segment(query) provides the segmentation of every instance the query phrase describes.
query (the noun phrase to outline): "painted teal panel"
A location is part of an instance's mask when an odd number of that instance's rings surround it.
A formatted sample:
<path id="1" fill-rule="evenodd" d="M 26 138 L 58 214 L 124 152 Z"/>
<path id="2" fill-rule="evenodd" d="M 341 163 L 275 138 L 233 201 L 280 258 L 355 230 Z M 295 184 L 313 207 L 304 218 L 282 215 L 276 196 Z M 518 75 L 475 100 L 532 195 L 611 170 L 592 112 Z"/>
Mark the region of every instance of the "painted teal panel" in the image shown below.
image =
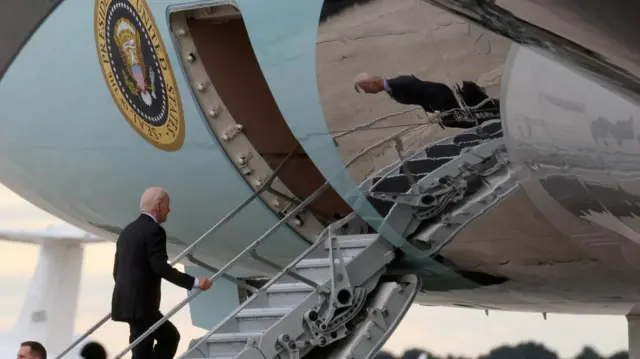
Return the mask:
<path id="1" fill-rule="evenodd" d="M 244 18 L 258 60 L 279 107 L 292 131 L 314 163 L 341 196 L 365 219 L 391 242 L 404 250 L 411 256 L 421 256 L 420 251 L 413 247 L 398 233 L 387 226 L 381 226 L 382 219 L 375 209 L 366 201 L 345 167 L 334 144 L 325 121 L 318 91 L 316 76 L 316 42 L 319 16 L 324 0 L 307 0 L 303 1 L 287 0 L 237 0 Z"/>
<path id="2" fill-rule="evenodd" d="M 240 305 L 237 286 L 233 283 L 223 278 L 218 278 L 212 285 L 210 289 L 201 293 L 189 303 L 190 314 L 193 325 L 202 329 L 208 330 L 216 326 L 227 316 Z M 212 273 L 199 267 L 189 265 L 184 267 L 187 273 L 195 277 L 210 277 Z"/>
<path id="3" fill-rule="evenodd" d="M 74 224 L 88 230 L 103 228 L 114 234 L 137 216 L 140 195 L 146 186 L 157 185 L 165 187 L 172 197 L 172 212 L 166 226 L 168 234 L 185 243 L 191 243 L 233 208 L 251 195 L 252 191 L 236 170 L 213 137 L 192 96 L 182 72 L 176 68 L 177 58 L 170 41 L 166 19 L 168 2 L 149 2 L 172 62 L 183 105 L 186 127 L 185 144 L 181 150 L 171 153 L 156 149 L 141 138 L 122 117 L 109 93 L 99 66 L 95 48 L 93 20 L 94 2 L 87 0 L 66 0 L 43 24 L 24 48 L 0 84 L 0 107 L 3 111 L 0 120 L 0 181 L 33 203 Z M 273 225 L 278 218 L 261 202 L 256 201 L 204 243 L 201 251 L 213 265 L 220 266 Z M 307 247 L 307 243 L 288 228 L 283 228 L 259 249 L 262 254 L 279 261 L 286 261 Z M 182 247 L 170 245 L 169 250 L 175 253 Z"/>

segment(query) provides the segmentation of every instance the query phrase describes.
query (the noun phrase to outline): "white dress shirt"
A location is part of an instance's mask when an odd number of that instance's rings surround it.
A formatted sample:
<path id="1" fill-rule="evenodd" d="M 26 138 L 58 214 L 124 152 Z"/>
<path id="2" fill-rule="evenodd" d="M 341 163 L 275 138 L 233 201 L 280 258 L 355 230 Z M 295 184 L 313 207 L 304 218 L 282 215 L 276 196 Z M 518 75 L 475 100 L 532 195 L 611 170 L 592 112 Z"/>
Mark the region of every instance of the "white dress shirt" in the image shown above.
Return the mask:
<path id="1" fill-rule="evenodd" d="M 388 83 L 386 79 L 384 79 L 383 82 L 384 90 L 389 94 L 393 93 L 392 92 L 391 88 Z"/>

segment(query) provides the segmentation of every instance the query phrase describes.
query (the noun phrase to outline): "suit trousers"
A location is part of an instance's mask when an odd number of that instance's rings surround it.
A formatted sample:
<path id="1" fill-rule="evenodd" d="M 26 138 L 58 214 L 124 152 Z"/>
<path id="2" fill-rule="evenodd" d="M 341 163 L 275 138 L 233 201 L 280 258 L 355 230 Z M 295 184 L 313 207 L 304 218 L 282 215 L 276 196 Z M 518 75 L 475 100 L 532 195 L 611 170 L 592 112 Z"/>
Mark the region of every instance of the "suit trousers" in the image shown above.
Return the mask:
<path id="1" fill-rule="evenodd" d="M 132 359 L 173 359 L 176 353 L 180 339 L 180 335 L 176 327 L 170 321 L 166 321 L 145 339 L 132 349 Z M 142 319 L 129 322 L 130 331 L 129 342 L 130 344 L 143 334 L 163 316 L 159 311 L 154 319 Z M 157 342 L 154 348 L 154 341 Z"/>

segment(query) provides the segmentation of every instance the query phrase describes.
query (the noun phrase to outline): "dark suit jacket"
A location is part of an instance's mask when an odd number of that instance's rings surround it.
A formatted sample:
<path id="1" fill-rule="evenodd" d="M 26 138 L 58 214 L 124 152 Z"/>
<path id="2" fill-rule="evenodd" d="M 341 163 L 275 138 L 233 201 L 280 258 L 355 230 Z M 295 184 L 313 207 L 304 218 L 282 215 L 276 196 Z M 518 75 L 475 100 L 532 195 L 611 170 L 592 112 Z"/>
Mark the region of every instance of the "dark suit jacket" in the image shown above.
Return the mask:
<path id="1" fill-rule="evenodd" d="M 403 104 L 409 104 L 421 106 L 427 112 L 433 113 L 435 111 L 441 112 L 461 108 L 451 88 L 445 84 L 421 80 L 412 75 L 403 75 L 392 79 L 388 79 L 387 82 L 391 90 L 390 96 L 396 101 Z M 466 128 L 475 126 L 475 123 L 467 121 L 458 121 L 453 114 L 442 116 L 443 125 L 449 127 L 455 127 Z M 469 106 L 474 106 L 481 102 L 488 97 L 483 93 L 474 93 L 474 98 L 466 98 L 465 101 Z M 483 105 L 477 112 L 490 111 L 499 114 L 499 108 L 495 107 L 498 102 L 495 99 L 494 102 Z M 480 123 L 487 119 L 482 116 L 476 116 Z M 472 94 L 462 93 L 463 98 Z M 470 83 L 479 89 L 477 85 Z M 489 118 L 495 118 L 495 116 L 489 116 Z"/>
<path id="2" fill-rule="evenodd" d="M 112 319 L 116 321 L 129 322 L 144 319 L 154 319 L 159 311 L 161 297 L 161 279 L 163 278 L 178 286 L 188 289 L 192 289 L 194 284 L 194 277 L 176 270 L 167 263 L 168 257 L 166 247 L 166 233 L 164 229 L 146 214 L 141 214 L 137 219 L 125 227 L 118 239 L 115 256 L 113 273 L 115 285 L 112 297 Z"/>
<path id="3" fill-rule="evenodd" d="M 387 82 L 391 90 L 390 96 L 399 103 L 406 104 L 420 105 L 426 112 L 445 111 L 460 107 L 451 89 L 446 84 L 420 80 L 412 75 L 404 75 L 392 79 L 388 79 Z"/>

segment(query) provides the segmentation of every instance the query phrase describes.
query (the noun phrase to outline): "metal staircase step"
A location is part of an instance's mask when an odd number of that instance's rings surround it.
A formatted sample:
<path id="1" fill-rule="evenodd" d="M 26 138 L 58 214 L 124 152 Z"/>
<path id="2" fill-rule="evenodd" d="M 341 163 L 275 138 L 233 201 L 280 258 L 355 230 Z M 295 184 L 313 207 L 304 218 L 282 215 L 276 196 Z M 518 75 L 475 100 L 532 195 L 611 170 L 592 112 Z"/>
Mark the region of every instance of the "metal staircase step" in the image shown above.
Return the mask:
<path id="1" fill-rule="evenodd" d="M 439 158 L 435 159 L 427 158 L 428 159 L 412 160 L 406 162 L 407 166 L 412 175 L 421 174 L 428 174 L 436 169 L 452 160 L 452 158 Z M 400 173 L 406 174 L 404 167 L 400 167 Z"/>
<path id="2" fill-rule="evenodd" d="M 330 270 L 331 260 L 328 258 L 318 258 L 316 259 L 306 259 L 301 261 L 295 268 L 296 272 L 301 275 L 309 279 L 314 281 L 318 281 L 322 283 L 328 279 L 330 275 Z M 343 258 L 346 264 L 354 258 L 346 256 Z"/>
<path id="3" fill-rule="evenodd" d="M 418 182 L 425 177 L 466 153 L 465 149 L 470 149 L 494 139 L 503 137 L 501 121 L 494 121 L 477 128 L 453 136 L 447 141 L 427 146 L 422 153 L 407 161 L 406 165 L 413 175 L 414 179 Z M 388 194 L 386 198 L 393 199 L 393 193 L 403 194 L 408 192 L 411 188 L 411 183 L 406 175 L 404 167 L 398 167 L 397 170 L 388 171 L 382 170 L 378 176 L 366 181 L 366 187 L 371 193 Z M 392 201 L 386 201 L 380 198 L 368 197 L 370 203 L 382 217 L 386 217 L 390 212 L 394 204 Z M 383 178 L 382 173 L 390 174 Z"/>
<path id="4" fill-rule="evenodd" d="M 276 283 L 266 289 L 266 294 L 258 298 L 249 304 L 248 308 L 273 307 L 279 307 L 295 305 L 301 302 L 316 289 L 304 283 L 294 282 L 284 282 L 282 283 Z"/>
<path id="5" fill-rule="evenodd" d="M 482 127 L 483 133 L 493 134 L 491 135 L 496 134 L 500 132 L 502 132 L 502 123 L 500 122 L 493 122 Z"/>
<path id="6" fill-rule="evenodd" d="M 332 261 L 328 258 L 314 258 L 312 259 L 306 259 L 299 262 L 295 267 L 299 274 L 301 270 L 306 269 L 310 269 L 329 268 Z M 353 257 L 345 256 L 343 260 L 347 263 L 353 259 Z"/>
<path id="7" fill-rule="evenodd" d="M 286 283 L 282 284 L 275 284 L 267 288 L 266 292 L 276 294 L 288 293 L 309 292 L 313 292 L 314 288 L 304 283 Z"/>
<path id="8" fill-rule="evenodd" d="M 257 331 L 255 332 L 231 333 L 213 334 L 207 341 L 211 343 L 230 343 L 241 342 L 246 343 L 248 339 L 256 338 L 262 335 L 264 333 L 261 331 Z"/>
<path id="9" fill-rule="evenodd" d="M 343 235 L 338 238 L 337 241 L 341 249 L 349 249 L 354 248 L 363 249 L 378 239 L 377 235 L 367 234 L 361 234 L 359 235 Z M 325 248 L 329 249 L 329 240 L 325 244 Z"/>
<path id="10" fill-rule="evenodd" d="M 465 142 L 478 142 L 482 140 L 482 137 L 476 134 L 462 134 L 455 136 L 453 140 L 454 144 L 457 144 Z"/>
<path id="11" fill-rule="evenodd" d="M 336 237 L 333 242 L 338 244 L 340 248 L 342 256 L 346 259 L 352 258 L 356 256 L 365 248 L 370 244 L 377 239 L 377 235 L 367 234 L 362 235 L 345 235 Z M 326 255 L 328 255 L 329 251 L 330 240 L 325 242 L 324 248 L 326 251 Z"/>
<path id="12" fill-rule="evenodd" d="M 232 358 L 245 348 L 248 341 L 251 340 L 256 340 L 265 332 L 244 332 L 240 333 L 225 333 L 212 335 L 207 341 L 209 345 L 209 350 L 208 357 L 213 358 Z"/>
<path id="13" fill-rule="evenodd" d="M 248 332 L 265 331 L 283 317 L 292 311 L 296 306 L 284 306 L 272 308 L 267 307 L 263 308 L 250 308 L 244 309 L 237 313 L 235 317 L 238 324 L 238 332 Z"/>
<path id="14" fill-rule="evenodd" d="M 462 147 L 455 144 L 439 144 L 427 148 L 426 153 L 427 157 L 432 158 L 437 158 L 448 157 L 452 158 L 459 155 L 461 153 Z"/>
<path id="15" fill-rule="evenodd" d="M 211 354 L 209 354 L 209 355 L 205 357 L 205 353 L 198 353 L 202 356 L 199 358 L 212 359 L 233 359 L 239 354 L 237 353 L 221 353 L 215 354 L 217 353 Z"/>
<path id="16" fill-rule="evenodd" d="M 373 192 L 380 193 L 380 192 L 397 193 L 406 193 L 411 187 L 409 180 L 405 175 L 397 175 L 393 176 L 389 176 L 383 179 L 379 177 L 374 178 L 373 183 L 375 186 L 380 180 L 380 183 L 374 188 Z M 417 182 L 418 181 L 426 176 L 419 174 L 413 176 Z"/>
<path id="17" fill-rule="evenodd" d="M 323 283 L 330 277 L 330 259 L 326 258 L 314 258 L 310 259 L 305 259 L 301 261 L 295 266 L 294 271 L 298 274 L 303 276 L 319 284 Z M 276 284 L 293 283 L 299 282 L 292 277 L 285 275 L 276 282 Z M 348 263 L 354 258 L 343 251 L 343 258 L 346 263 Z M 328 256 L 328 249 L 327 251 L 326 250 Z"/>

